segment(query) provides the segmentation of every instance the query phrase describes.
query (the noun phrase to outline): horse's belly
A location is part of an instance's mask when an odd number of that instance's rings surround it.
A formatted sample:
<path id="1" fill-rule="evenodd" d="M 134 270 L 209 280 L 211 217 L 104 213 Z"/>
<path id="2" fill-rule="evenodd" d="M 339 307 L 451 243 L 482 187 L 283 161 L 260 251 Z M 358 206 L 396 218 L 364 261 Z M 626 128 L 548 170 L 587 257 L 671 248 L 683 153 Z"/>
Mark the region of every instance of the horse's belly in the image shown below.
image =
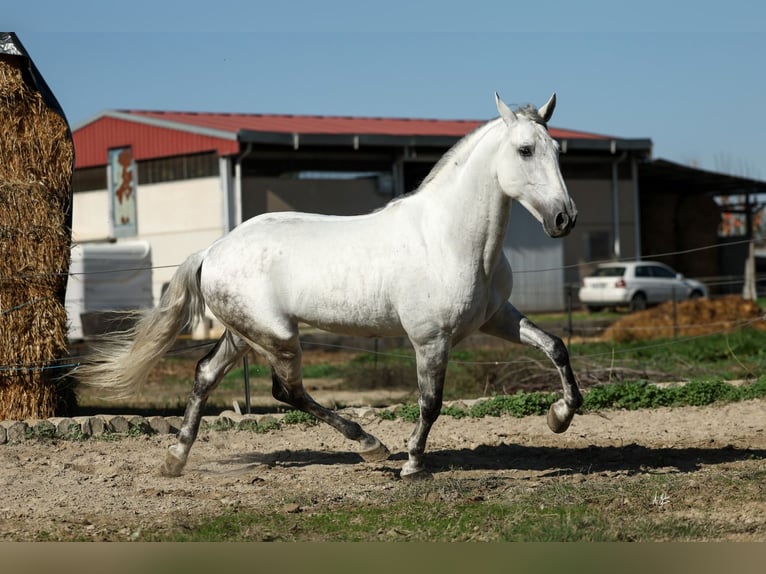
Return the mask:
<path id="1" fill-rule="evenodd" d="M 288 311 L 297 321 L 328 331 L 360 336 L 396 336 L 404 333 L 398 314 L 388 300 L 387 295 L 378 290 L 339 284 L 323 284 L 320 280 L 301 290 L 296 290 Z"/>

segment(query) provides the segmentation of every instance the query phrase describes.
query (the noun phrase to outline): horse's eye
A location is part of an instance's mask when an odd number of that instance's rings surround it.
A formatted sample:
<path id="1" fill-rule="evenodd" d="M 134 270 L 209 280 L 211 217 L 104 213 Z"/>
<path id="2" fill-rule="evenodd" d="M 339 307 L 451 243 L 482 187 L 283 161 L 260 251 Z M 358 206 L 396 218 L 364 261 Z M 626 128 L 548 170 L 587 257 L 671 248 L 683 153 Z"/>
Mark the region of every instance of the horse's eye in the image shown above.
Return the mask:
<path id="1" fill-rule="evenodd" d="M 524 145 L 524 146 L 519 147 L 519 154 L 523 157 L 530 157 L 532 156 L 534 152 L 534 148 L 533 147 L 528 145 Z"/>

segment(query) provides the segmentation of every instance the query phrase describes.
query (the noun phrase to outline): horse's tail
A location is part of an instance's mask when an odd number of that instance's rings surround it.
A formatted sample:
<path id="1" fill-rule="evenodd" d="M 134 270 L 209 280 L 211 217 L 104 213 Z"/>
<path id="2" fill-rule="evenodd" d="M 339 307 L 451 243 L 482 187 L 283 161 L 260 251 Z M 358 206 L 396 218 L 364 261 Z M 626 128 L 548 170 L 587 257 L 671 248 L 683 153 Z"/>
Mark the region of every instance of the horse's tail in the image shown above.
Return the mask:
<path id="1" fill-rule="evenodd" d="M 84 384 L 107 389 L 111 397 L 124 397 L 139 388 L 146 380 L 150 371 L 171 347 L 180 331 L 187 326 L 193 326 L 204 313 L 205 303 L 200 287 L 199 273 L 206 250 L 192 255 L 181 264 L 173 276 L 157 307 L 143 314 L 131 329 L 106 336 L 94 350 L 85 363 L 76 370 L 76 377 Z"/>

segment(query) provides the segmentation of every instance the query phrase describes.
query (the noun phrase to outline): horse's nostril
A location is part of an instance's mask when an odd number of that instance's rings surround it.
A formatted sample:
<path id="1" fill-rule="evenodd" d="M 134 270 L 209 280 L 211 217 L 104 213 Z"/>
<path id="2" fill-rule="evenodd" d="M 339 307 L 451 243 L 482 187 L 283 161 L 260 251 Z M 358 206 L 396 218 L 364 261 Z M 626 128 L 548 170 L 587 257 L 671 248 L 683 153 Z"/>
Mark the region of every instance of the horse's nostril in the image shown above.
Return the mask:
<path id="1" fill-rule="evenodd" d="M 560 212 L 555 216 L 554 223 L 557 229 L 565 229 L 569 222 L 569 218 L 567 214 L 563 212 Z"/>

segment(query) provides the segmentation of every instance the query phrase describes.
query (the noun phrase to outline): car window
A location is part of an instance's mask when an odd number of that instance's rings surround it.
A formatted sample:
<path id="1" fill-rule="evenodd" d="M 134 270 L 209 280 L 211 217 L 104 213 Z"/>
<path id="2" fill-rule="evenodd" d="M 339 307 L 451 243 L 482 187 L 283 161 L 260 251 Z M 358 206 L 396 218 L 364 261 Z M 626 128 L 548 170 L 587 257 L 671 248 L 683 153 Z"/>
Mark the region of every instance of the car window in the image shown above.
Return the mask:
<path id="1" fill-rule="evenodd" d="M 650 277 L 651 275 L 650 268 L 646 266 L 637 266 L 634 271 L 635 276 L 638 277 Z"/>
<path id="2" fill-rule="evenodd" d="M 602 267 L 597 269 L 591 276 L 594 277 L 616 277 L 623 276 L 625 271 L 625 267 L 619 266 L 614 267 Z"/>
<path id="3" fill-rule="evenodd" d="M 673 271 L 664 267 L 654 266 L 650 268 L 653 276 L 659 278 L 675 278 L 677 274 Z"/>

